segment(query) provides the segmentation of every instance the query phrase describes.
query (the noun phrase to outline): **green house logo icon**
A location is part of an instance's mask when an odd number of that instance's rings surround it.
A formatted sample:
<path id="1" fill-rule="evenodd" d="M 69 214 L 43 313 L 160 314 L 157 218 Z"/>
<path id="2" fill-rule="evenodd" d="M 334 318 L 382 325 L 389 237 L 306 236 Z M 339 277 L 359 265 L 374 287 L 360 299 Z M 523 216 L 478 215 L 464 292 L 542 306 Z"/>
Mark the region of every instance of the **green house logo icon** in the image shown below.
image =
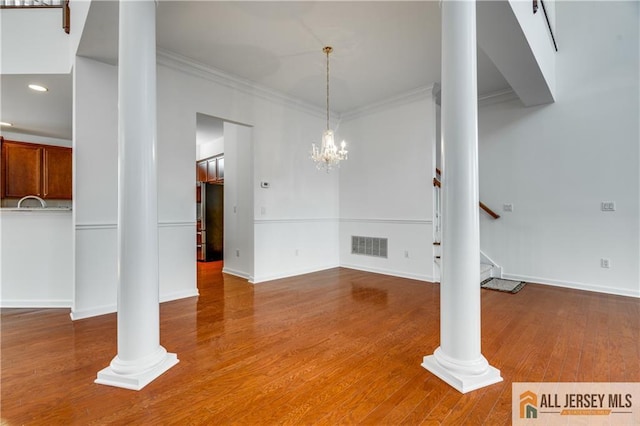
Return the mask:
<path id="1" fill-rule="evenodd" d="M 520 395 L 520 406 L 519 412 L 520 418 L 526 418 L 528 419 L 533 418 L 537 418 L 537 396 L 534 392 L 526 391 Z"/>

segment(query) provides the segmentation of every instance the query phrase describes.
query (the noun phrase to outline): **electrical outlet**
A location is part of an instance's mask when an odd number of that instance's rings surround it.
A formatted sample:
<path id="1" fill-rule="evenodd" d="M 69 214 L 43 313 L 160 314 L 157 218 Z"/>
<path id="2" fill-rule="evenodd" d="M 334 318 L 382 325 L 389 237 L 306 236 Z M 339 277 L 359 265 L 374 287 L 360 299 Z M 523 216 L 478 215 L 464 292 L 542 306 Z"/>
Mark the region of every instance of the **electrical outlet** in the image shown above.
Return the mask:
<path id="1" fill-rule="evenodd" d="M 299 256 L 299 249 L 295 249 L 295 256 Z"/>
<path id="2" fill-rule="evenodd" d="M 606 258 L 601 258 L 600 260 L 601 268 L 610 268 L 610 260 Z"/>
<path id="3" fill-rule="evenodd" d="M 409 258 L 409 251 L 407 250 L 404 251 L 404 256 L 405 258 Z"/>
<path id="4" fill-rule="evenodd" d="M 513 204 L 511 203 L 506 203 L 504 204 L 503 205 L 503 211 L 508 212 L 513 212 Z"/>
<path id="5" fill-rule="evenodd" d="M 266 213 L 266 207 L 261 207 L 261 215 L 265 215 Z"/>
<path id="6" fill-rule="evenodd" d="M 615 201 L 604 201 L 602 202 L 601 203 L 601 211 L 611 212 L 616 210 L 616 208 Z"/>
<path id="7" fill-rule="evenodd" d="M 240 257 L 240 250 L 238 249 L 236 249 L 236 257 Z"/>

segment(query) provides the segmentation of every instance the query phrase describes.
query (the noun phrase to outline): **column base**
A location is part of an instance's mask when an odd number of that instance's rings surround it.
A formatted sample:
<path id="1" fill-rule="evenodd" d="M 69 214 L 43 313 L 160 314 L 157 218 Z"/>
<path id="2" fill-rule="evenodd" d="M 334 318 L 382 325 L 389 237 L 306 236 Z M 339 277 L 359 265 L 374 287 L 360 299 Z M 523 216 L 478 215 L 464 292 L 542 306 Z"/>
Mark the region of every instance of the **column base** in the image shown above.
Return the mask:
<path id="1" fill-rule="evenodd" d="M 425 356 L 421 365 L 426 369 L 457 390 L 462 393 L 466 393 L 487 386 L 503 381 L 499 370 L 487 364 L 483 371 L 478 373 L 470 373 L 464 372 L 459 369 L 448 368 L 438 361 L 439 347 L 433 355 Z"/>
<path id="2" fill-rule="evenodd" d="M 141 372 L 126 374 L 116 373 L 111 366 L 105 368 L 98 372 L 95 383 L 133 390 L 140 390 L 152 381 L 161 375 L 179 362 L 176 353 L 166 353 L 163 359 L 152 367 Z"/>

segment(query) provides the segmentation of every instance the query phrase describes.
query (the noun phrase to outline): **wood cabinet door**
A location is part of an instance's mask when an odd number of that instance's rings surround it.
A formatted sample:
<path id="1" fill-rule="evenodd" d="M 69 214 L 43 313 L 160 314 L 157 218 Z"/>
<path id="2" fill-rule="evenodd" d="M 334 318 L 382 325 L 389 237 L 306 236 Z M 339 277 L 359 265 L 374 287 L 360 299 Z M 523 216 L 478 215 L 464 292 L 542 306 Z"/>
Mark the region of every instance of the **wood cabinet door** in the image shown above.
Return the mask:
<path id="1" fill-rule="evenodd" d="M 223 181 L 224 179 L 224 157 L 219 157 L 217 161 L 217 180 L 219 181 Z"/>
<path id="2" fill-rule="evenodd" d="M 208 160 L 207 161 L 207 182 L 215 182 L 217 179 L 217 158 L 212 158 Z"/>
<path id="3" fill-rule="evenodd" d="M 206 182 L 207 180 L 207 160 L 197 161 L 197 182 Z"/>
<path id="4" fill-rule="evenodd" d="M 37 145 L 8 142 L 4 141 L 2 145 L 2 192 L 3 197 L 12 198 L 20 198 L 27 195 L 35 195 L 42 196 L 41 184 L 42 180 L 41 169 L 42 171 L 42 147 Z"/>
<path id="5" fill-rule="evenodd" d="M 55 199 L 63 199 L 68 200 L 72 199 L 72 151 L 70 148 L 56 147 L 45 147 L 43 157 L 44 161 L 43 174 L 43 194 L 44 198 Z"/>

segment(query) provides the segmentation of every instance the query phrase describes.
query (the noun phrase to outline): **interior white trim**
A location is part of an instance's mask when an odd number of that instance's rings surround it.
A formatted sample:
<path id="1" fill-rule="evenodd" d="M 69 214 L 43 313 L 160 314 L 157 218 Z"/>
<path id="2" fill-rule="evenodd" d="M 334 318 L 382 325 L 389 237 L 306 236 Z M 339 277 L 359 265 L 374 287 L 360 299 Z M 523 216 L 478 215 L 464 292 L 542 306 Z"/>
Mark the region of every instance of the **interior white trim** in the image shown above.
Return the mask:
<path id="1" fill-rule="evenodd" d="M 281 218 L 279 219 L 254 219 L 254 224 L 259 224 L 282 223 L 332 223 L 340 221 L 338 218 Z"/>
<path id="2" fill-rule="evenodd" d="M 172 292 L 163 294 L 160 294 L 159 303 L 163 303 L 172 301 L 191 297 L 195 297 L 199 296 L 199 292 L 197 288 L 186 290 Z"/>
<path id="3" fill-rule="evenodd" d="M 402 105 L 417 101 L 430 99 L 433 95 L 434 84 L 431 85 L 420 87 L 391 97 L 341 114 L 341 119 L 348 120 L 373 113 L 393 107 Z"/>
<path id="4" fill-rule="evenodd" d="M 92 230 L 100 230 L 117 229 L 117 223 L 76 223 L 75 228 L 77 231 Z"/>
<path id="5" fill-rule="evenodd" d="M 519 99 L 516 93 L 511 89 L 507 89 L 480 95 L 478 98 L 478 103 L 479 107 L 496 104 L 513 100 Z"/>
<path id="6" fill-rule="evenodd" d="M 379 223 L 390 224 L 413 225 L 432 225 L 434 220 L 430 219 L 382 219 L 368 218 L 370 219 L 362 218 L 341 218 L 339 222 L 352 223 Z"/>
<path id="7" fill-rule="evenodd" d="M 109 314 L 117 312 L 117 304 L 112 304 L 110 305 L 105 305 L 88 309 L 82 310 L 71 310 L 70 316 L 73 321 L 102 315 Z"/>
<path id="8" fill-rule="evenodd" d="M 117 304 L 111 304 L 96 307 L 89 309 L 75 311 L 72 309 L 70 316 L 73 321 L 117 312 Z M 186 298 L 200 296 L 197 288 L 195 289 L 168 293 L 160 295 L 160 303 L 163 303 Z"/>
<path id="9" fill-rule="evenodd" d="M 22 300 L 16 299 L 12 300 L 2 299 L 0 302 L 0 308 L 72 308 L 73 300 Z"/>
<path id="10" fill-rule="evenodd" d="M 157 63 L 164 66 L 198 77 L 202 78 L 232 89 L 273 102 L 283 104 L 290 107 L 302 110 L 308 113 L 322 118 L 326 117 L 326 110 L 305 102 L 286 95 L 255 83 L 251 81 L 227 73 L 165 49 L 157 48 Z M 332 116 L 337 119 L 338 115 L 332 113 Z"/>
<path id="11" fill-rule="evenodd" d="M 223 267 L 222 272 L 226 274 L 232 275 L 249 281 L 251 277 L 249 274 L 226 267 Z"/>
<path id="12" fill-rule="evenodd" d="M 83 230 L 98 230 L 113 229 L 117 229 L 117 223 L 79 223 L 75 225 L 76 230 L 82 231 Z M 161 228 L 192 227 L 196 226 L 196 221 L 175 221 L 171 222 L 167 221 L 158 221 L 158 227 Z"/>
<path id="13" fill-rule="evenodd" d="M 611 287 L 606 287 L 589 284 L 559 280 L 508 273 L 503 273 L 502 278 L 506 279 L 522 281 L 529 283 L 541 284 L 565 288 L 609 294 L 638 298 L 640 298 L 640 288 L 635 292 L 631 290 Z"/>
<path id="14" fill-rule="evenodd" d="M 259 97 L 268 101 L 283 104 L 290 107 L 302 110 L 307 113 L 322 118 L 326 118 L 326 110 L 316 106 L 253 82 L 214 68 L 166 49 L 157 48 L 157 64 L 208 80 L 221 85 L 250 95 Z M 433 96 L 433 84 L 426 86 L 420 87 L 357 109 L 339 114 L 332 111 L 331 116 L 333 120 L 351 119 L 363 115 L 368 114 L 394 106 L 402 105 L 419 100 L 428 99 Z"/>
<path id="15" fill-rule="evenodd" d="M 283 274 L 278 274 L 259 276 L 250 277 L 249 282 L 253 284 L 258 284 L 264 282 L 302 275 L 321 271 L 341 267 L 337 264 L 333 264 L 331 265 L 327 265 L 314 268 L 305 269 L 301 269 L 293 271 L 288 272 Z"/>
<path id="16" fill-rule="evenodd" d="M 434 283 L 434 277 L 422 274 L 416 274 L 408 273 L 401 271 L 386 269 L 382 268 L 368 267 L 358 266 L 346 263 L 341 263 L 340 267 L 367 272 L 409 279 L 431 283 Z"/>
<path id="17" fill-rule="evenodd" d="M 197 222 L 193 221 L 159 221 L 158 223 L 158 227 L 161 228 L 167 228 L 188 227 L 195 227 Z"/>

